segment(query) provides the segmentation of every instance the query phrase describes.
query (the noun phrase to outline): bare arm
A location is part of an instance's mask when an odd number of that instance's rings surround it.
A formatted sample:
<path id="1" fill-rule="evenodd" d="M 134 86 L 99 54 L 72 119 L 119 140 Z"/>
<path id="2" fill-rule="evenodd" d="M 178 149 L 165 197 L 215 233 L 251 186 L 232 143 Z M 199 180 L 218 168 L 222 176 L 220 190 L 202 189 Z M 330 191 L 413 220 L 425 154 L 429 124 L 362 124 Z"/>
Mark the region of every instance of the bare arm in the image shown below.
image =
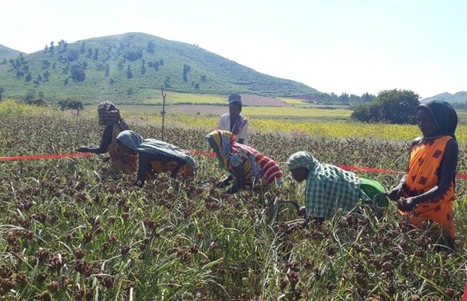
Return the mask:
<path id="1" fill-rule="evenodd" d="M 109 125 L 111 126 L 106 126 L 106 128 L 104 129 L 99 147 L 91 146 L 84 146 L 81 147 L 76 151 L 81 152 L 89 152 L 97 154 L 99 154 L 107 152 L 108 147 L 112 141 L 113 129 L 113 125 Z"/>

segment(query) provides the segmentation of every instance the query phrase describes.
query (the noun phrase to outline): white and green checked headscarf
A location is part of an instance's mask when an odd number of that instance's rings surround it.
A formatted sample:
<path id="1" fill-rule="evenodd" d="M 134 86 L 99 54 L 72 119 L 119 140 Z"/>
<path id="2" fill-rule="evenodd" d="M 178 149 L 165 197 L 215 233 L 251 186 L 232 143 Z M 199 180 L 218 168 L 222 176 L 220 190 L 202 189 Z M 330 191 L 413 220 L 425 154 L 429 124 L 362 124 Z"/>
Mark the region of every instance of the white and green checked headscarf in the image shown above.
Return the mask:
<path id="1" fill-rule="evenodd" d="M 307 217 L 310 216 L 322 218 L 331 218 L 336 208 L 341 208 L 345 211 L 351 211 L 356 205 L 360 195 L 360 180 L 354 173 L 346 171 L 334 165 L 321 163 L 317 160 L 308 152 L 304 151 L 300 151 L 291 155 L 287 162 L 287 164 L 290 170 L 295 169 L 299 167 L 303 167 L 309 170 L 305 192 L 305 202 Z"/>
<path id="2" fill-rule="evenodd" d="M 287 162 L 287 166 L 289 167 L 289 170 L 295 169 L 300 167 L 304 167 L 308 169 L 309 170 L 313 169 L 319 163 L 309 152 L 303 151 L 299 151 L 290 156 Z"/>

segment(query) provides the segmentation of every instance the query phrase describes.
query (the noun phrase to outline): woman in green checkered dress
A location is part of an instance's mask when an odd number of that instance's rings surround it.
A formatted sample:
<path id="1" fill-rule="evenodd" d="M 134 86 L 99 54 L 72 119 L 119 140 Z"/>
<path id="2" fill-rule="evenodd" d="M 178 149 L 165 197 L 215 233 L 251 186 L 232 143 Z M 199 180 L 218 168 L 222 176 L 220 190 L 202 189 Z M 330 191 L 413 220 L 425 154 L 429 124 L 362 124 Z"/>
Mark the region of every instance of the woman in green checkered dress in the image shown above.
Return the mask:
<path id="1" fill-rule="evenodd" d="M 305 192 L 305 207 L 300 210 L 305 210 L 306 223 L 313 217 L 319 222 L 332 217 L 335 210 L 339 208 L 345 211 L 351 211 L 357 204 L 361 200 L 366 203 L 373 204 L 372 198 L 378 193 L 385 193 L 384 189 L 378 182 L 368 179 L 360 178 L 352 172 L 346 171 L 334 165 L 321 163 L 317 160 L 308 152 L 304 151 L 300 151 L 290 156 L 287 163 L 293 177 L 297 182 L 307 181 Z"/>

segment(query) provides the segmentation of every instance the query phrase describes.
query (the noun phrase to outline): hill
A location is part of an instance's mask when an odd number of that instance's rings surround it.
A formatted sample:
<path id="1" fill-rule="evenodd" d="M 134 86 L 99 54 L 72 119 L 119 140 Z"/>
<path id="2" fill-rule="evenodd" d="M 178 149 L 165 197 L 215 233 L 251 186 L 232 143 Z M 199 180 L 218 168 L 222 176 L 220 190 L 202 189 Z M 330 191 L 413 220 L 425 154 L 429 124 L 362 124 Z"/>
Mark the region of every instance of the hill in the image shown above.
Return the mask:
<path id="1" fill-rule="evenodd" d="M 168 91 L 191 93 L 227 94 L 234 92 L 270 96 L 294 96 L 320 94 L 317 90 L 300 83 L 263 74 L 194 45 L 173 41 L 142 33 L 127 33 L 123 34 L 82 40 L 72 43 L 61 40 L 57 44 L 51 43 L 42 50 L 31 54 L 19 54 L 15 59 L 5 60 L 0 64 L 0 88 L 3 88 L 3 97 L 24 98 L 26 93 L 31 97 L 40 95 L 48 100 L 59 101 L 70 97 L 89 104 L 98 102 L 103 99 L 118 99 L 120 103 L 138 103 L 159 95 L 161 87 Z"/>
<path id="2" fill-rule="evenodd" d="M 0 44 L 0 59 L 3 60 L 17 57 L 21 52 L 20 51 L 9 48 Z"/>
<path id="3" fill-rule="evenodd" d="M 427 101 L 434 100 L 443 100 L 452 104 L 458 103 L 457 104 L 463 103 L 461 104 L 467 104 L 467 92 L 465 91 L 461 91 L 453 94 L 446 92 L 430 97 L 421 100 L 422 103 L 429 102 Z"/>

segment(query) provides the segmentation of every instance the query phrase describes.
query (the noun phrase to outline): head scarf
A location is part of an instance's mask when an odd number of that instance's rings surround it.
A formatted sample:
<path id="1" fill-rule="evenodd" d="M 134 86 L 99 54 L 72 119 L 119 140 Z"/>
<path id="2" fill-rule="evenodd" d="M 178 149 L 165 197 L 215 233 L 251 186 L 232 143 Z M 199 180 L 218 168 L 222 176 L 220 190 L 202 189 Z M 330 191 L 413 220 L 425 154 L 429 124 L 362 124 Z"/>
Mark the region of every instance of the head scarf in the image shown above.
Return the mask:
<path id="1" fill-rule="evenodd" d="M 230 102 L 235 101 L 239 101 L 241 106 L 241 95 L 237 93 L 232 93 L 234 94 L 230 94 L 228 98 L 229 103 Z"/>
<path id="2" fill-rule="evenodd" d="M 421 104 L 416 107 L 416 111 L 422 109 L 426 109 L 432 117 L 439 130 L 438 135 L 447 135 L 452 136 L 455 140 L 455 132 L 458 122 L 458 117 L 456 112 L 452 105 L 444 101 L 435 100 L 422 104 Z"/>
<path id="3" fill-rule="evenodd" d="M 163 155 L 174 158 L 178 158 L 184 160 L 194 171 L 196 167 L 196 162 L 192 156 L 179 147 L 166 142 L 154 139 L 144 139 L 137 133 L 133 131 L 129 130 L 124 130 L 117 136 L 117 140 L 128 148 L 136 152 L 140 152 L 152 154 L 156 154 Z"/>
<path id="4" fill-rule="evenodd" d="M 322 218 L 329 218 L 333 215 L 336 208 L 341 208 L 348 212 L 355 206 L 360 194 L 360 180 L 354 173 L 346 171 L 332 164 L 321 163 L 317 160 L 308 152 L 304 151 L 300 151 L 291 155 L 287 162 L 289 169 L 292 170 L 301 167 L 307 168 L 309 170 L 307 178 L 307 182 L 305 192 L 305 203 L 307 216 L 314 216 Z"/>
<path id="5" fill-rule="evenodd" d="M 315 168 L 319 163 L 311 154 L 311 153 L 304 151 L 300 151 L 291 155 L 288 160 L 287 163 L 289 170 L 292 170 L 301 167 L 303 167 L 309 170 L 311 170 Z"/>
<path id="6" fill-rule="evenodd" d="M 215 130 L 206 135 L 205 137 L 216 154 L 219 161 L 219 168 L 228 170 L 228 156 L 231 149 L 236 144 L 235 139 L 236 139 L 234 134 L 230 132 L 222 130 Z"/>
<path id="7" fill-rule="evenodd" d="M 99 124 L 101 125 L 110 126 L 116 124 L 120 127 L 121 131 L 130 129 L 126 122 L 122 119 L 120 115 L 119 110 L 112 102 L 108 101 L 102 101 L 98 106 Z"/>

